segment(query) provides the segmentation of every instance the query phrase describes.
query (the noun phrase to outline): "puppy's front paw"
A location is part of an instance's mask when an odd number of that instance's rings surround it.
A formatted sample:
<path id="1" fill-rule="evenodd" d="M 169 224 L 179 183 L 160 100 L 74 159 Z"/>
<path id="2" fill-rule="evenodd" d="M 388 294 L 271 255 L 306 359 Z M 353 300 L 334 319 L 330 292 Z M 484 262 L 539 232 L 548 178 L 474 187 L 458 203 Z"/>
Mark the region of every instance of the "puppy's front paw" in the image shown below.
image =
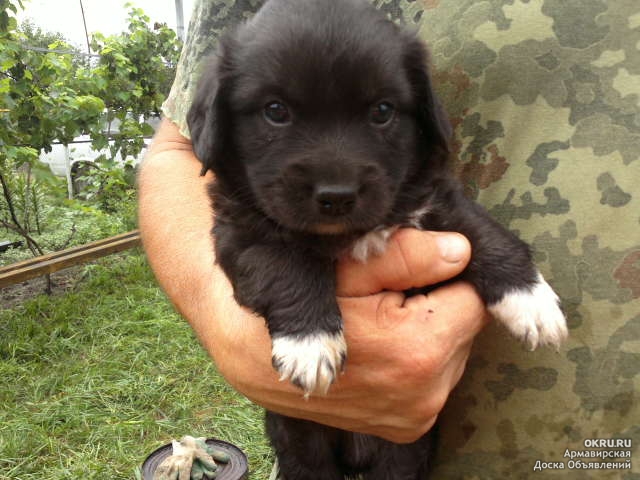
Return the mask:
<path id="1" fill-rule="evenodd" d="M 538 274 L 538 281 L 528 289 L 520 289 L 509 292 L 498 302 L 488 306 L 488 310 L 495 318 L 503 323 L 511 332 L 515 336 L 522 341 L 532 350 L 542 345 L 549 345 L 558 349 L 563 341 L 567 338 L 568 334 L 565 317 L 559 307 L 559 298 L 540 274 Z"/>
<path id="2" fill-rule="evenodd" d="M 346 344 L 342 331 L 335 333 L 319 332 L 303 336 L 282 336 L 274 338 L 272 342 L 272 362 L 274 367 L 280 374 L 280 380 L 290 379 L 293 384 L 301 388 L 307 398 L 312 392 L 326 394 L 330 386 L 334 381 L 338 373 L 341 372 L 346 358 Z"/>

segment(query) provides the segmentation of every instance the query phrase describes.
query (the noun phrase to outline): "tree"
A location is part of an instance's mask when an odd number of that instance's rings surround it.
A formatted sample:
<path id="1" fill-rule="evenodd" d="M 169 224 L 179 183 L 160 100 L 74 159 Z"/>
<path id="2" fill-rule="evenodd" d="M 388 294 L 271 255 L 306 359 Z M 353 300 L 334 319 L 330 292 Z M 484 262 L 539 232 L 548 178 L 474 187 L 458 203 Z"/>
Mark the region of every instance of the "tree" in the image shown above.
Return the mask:
<path id="1" fill-rule="evenodd" d="M 18 28 L 19 32 L 23 34 L 25 40 L 28 46 L 39 48 L 48 49 L 50 44 L 57 43 L 64 44 L 65 50 L 71 51 L 75 55 L 80 56 L 81 54 L 80 50 L 76 47 L 70 44 L 64 35 L 60 32 L 45 31 L 40 27 L 36 25 L 31 21 L 27 19 L 22 22 Z"/>
<path id="2" fill-rule="evenodd" d="M 67 145 L 80 135 L 90 135 L 95 150 L 109 147 L 109 155 L 100 171 L 108 170 L 109 163 L 119 154 L 122 159 L 138 155 L 144 146 L 144 137 L 151 135 L 152 129 L 144 120 L 158 114 L 174 75 L 181 46 L 174 32 L 165 25 L 148 26 L 149 19 L 141 9 L 131 8 L 129 14 L 129 32 L 111 36 L 95 34 L 91 46 L 99 56 L 96 62 L 78 62 L 79 53 L 60 34 L 44 32 L 27 23 L 18 28 L 15 16 L 22 0 L 0 0 L 0 225 L 23 237 L 33 254 L 41 254 L 43 250 L 34 237 L 33 230 L 37 225 L 38 201 L 42 201 L 31 174 L 31 166 L 36 164 L 40 150 L 50 151 L 54 141 Z M 116 120 L 120 123 L 118 129 L 111 128 Z M 107 175 L 112 184 L 117 176 Z"/>
<path id="3" fill-rule="evenodd" d="M 91 129 L 100 120 L 105 103 L 98 97 L 84 92 L 88 78 L 73 68 L 73 58 L 71 54 L 45 53 L 25 48 L 25 34 L 18 30 L 15 15 L 18 7 L 9 0 L 0 0 L 0 182 L 3 200 L 0 206 L 0 224 L 23 237 L 32 253 L 39 254 L 44 252 L 33 237 L 29 218 L 39 210 L 33 202 L 33 185 L 29 166 L 36 161 L 40 150 L 50 151 L 52 143 L 57 140 L 67 145 L 78 135 Z M 67 46 L 57 40 L 50 47 Z M 21 175 L 20 169 L 27 171 Z"/>
<path id="4" fill-rule="evenodd" d="M 99 33 L 94 34 L 91 44 L 92 50 L 100 55 L 99 63 L 92 73 L 99 79 L 97 95 L 104 100 L 107 111 L 107 128 L 102 137 L 95 135 L 94 140 L 99 147 L 105 147 L 109 138 L 113 138 L 112 154 L 119 150 L 123 159 L 128 155 L 136 156 L 143 147 L 143 138 L 152 134 L 154 130 L 144 121 L 151 116 L 159 116 L 161 105 L 165 98 L 175 74 L 175 69 L 181 50 L 181 44 L 174 32 L 164 24 L 155 24 L 152 29 L 149 25 L 149 18 L 141 9 L 131 7 L 129 14 L 129 32 L 107 37 Z M 120 124 L 117 132 L 112 129 L 114 119 Z"/>
<path id="5" fill-rule="evenodd" d="M 22 35 L 25 43 L 25 48 L 31 48 L 43 50 L 49 50 L 51 45 L 56 44 L 58 51 L 70 53 L 73 58 L 73 62 L 75 69 L 85 62 L 86 55 L 76 46 L 70 43 L 64 35 L 60 32 L 56 32 L 46 31 L 29 20 L 24 20 L 20 25 L 18 29 Z"/>

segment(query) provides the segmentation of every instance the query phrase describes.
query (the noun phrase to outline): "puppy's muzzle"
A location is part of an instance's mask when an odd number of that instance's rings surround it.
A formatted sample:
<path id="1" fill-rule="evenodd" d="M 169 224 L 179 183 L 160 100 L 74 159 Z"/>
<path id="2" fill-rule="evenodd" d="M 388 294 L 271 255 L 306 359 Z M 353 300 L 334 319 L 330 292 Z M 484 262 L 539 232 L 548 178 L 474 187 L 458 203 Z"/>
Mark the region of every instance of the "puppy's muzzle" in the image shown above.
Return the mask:
<path id="1" fill-rule="evenodd" d="M 358 192 L 357 186 L 349 183 L 320 183 L 315 185 L 313 197 L 318 213 L 331 217 L 338 217 L 349 214 L 355 208 Z"/>
<path id="2" fill-rule="evenodd" d="M 377 226 L 386 215 L 390 207 L 392 196 L 389 186 L 388 178 L 380 166 L 355 156 L 347 157 L 332 157 L 328 155 L 318 155 L 293 161 L 284 168 L 277 183 L 278 190 L 267 193 L 270 203 L 267 208 L 272 208 L 273 216 L 283 224 L 295 229 L 305 230 L 318 234 L 342 234 L 353 231 L 367 231 Z"/>

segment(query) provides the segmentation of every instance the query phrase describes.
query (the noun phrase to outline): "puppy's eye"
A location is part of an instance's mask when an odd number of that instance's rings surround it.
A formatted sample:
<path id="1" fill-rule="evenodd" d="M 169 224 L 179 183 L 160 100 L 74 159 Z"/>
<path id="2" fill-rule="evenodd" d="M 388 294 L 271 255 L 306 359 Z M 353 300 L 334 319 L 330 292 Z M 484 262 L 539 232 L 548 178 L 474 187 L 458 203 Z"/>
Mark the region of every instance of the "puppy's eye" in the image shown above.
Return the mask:
<path id="1" fill-rule="evenodd" d="M 390 122 L 394 115 L 395 109 L 393 105 L 388 102 L 382 102 L 375 105 L 372 109 L 370 119 L 373 124 L 380 126 L 385 125 Z"/>
<path id="2" fill-rule="evenodd" d="M 274 101 L 265 105 L 264 110 L 264 115 L 267 120 L 274 124 L 281 125 L 289 123 L 291 119 L 290 114 L 286 106 L 280 102 Z"/>

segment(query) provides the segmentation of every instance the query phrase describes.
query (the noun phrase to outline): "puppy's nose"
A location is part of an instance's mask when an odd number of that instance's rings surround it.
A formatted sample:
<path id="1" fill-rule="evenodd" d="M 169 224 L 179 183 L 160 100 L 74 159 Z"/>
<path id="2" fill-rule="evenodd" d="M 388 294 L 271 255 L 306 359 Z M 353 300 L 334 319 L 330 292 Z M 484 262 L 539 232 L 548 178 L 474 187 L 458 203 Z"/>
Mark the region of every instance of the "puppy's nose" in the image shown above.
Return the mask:
<path id="1" fill-rule="evenodd" d="M 315 187 L 314 198 L 319 212 L 326 215 L 335 216 L 345 215 L 351 212 L 355 206 L 357 191 L 355 186 L 347 184 L 320 184 Z"/>

